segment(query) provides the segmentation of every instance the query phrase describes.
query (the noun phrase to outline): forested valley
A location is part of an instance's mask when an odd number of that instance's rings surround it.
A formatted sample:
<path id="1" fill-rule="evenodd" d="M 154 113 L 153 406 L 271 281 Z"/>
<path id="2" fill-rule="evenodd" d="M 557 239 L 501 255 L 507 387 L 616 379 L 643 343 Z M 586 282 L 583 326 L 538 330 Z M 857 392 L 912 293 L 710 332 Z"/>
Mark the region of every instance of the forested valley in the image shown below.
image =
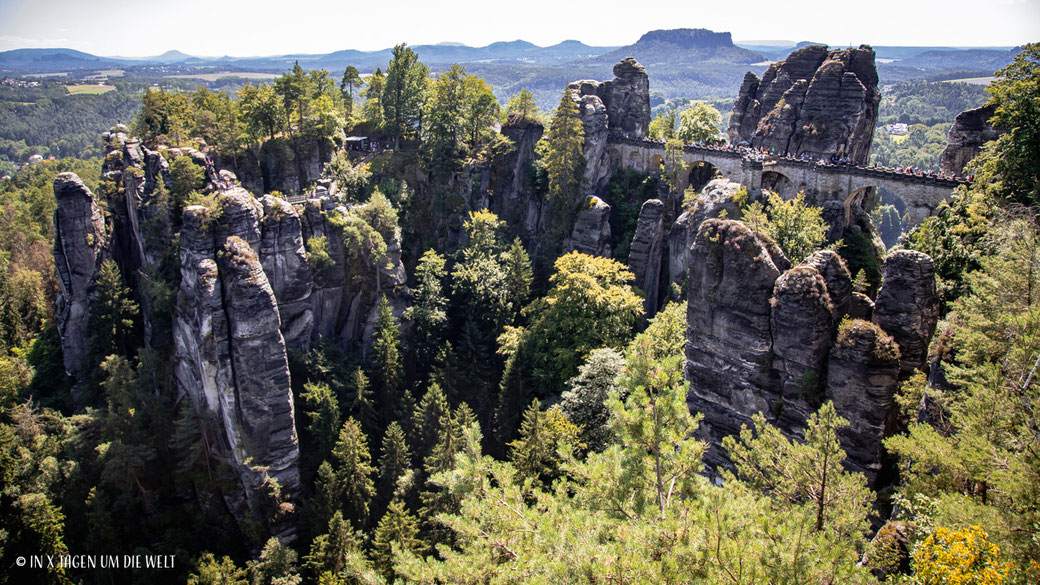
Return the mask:
<path id="1" fill-rule="evenodd" d="M 646 137 L 660 141 L 664 157 L 641 169 L 612 169 L 599 197 L 588 183 L 593 93 L 567 88 L 553 112 L 540 111 L 526 89 L 501 106 L 487 82 L 458 65 L 434 76 L 405 44 L 372 76 L 295 67 L 268 84 L 249 82 L 235 91 L 147 89 L 133 105 L 122 92 L 93 97 L 99 112 L 138 113 L 94 143 L 76 129 L 50 153 L 87 155 L 19 166 L 0 190 L 0 583 L 384 584 L 389 583 L 767 583 L 1026 584 L 1040 582 L 1040 306 L 1040 280 L 1040 45 L 1032 44 L 983 91 L 963 84 L 905 83 L 885 92 L 877 122 L 910 124 L 904 143 L 878 132 L 871 155 L 877 164 L 935 168 L 954 115 L 987 102 L 995 106 L 992 126 L 1006 129 L 966 166 L 967 181 L 919 224 L 885 208 L 833 237 L 821 202 L 710 183 L 694 185 L 681 157 L 685 144 L 727 148 L 718 108 L 684 99 L 658 106 Z M 690 314 L 693 264 L 678 278 L 642 278 L 647 200 L 658 200 L 665 218 L 698 218 L 685 249 L 739 242 L 724 253 L 767 263 L 783 279 L 814 257 L 841 265 L 853 303 L 880 305 L 887 257 L 912 253 L 933 263 L 937 326 L 913 368 L 902 365 L 910 351 L 865 316 L 823 302 L 835 357 L 859 349 L 895 380 L 876 466 L 865 472 L 847 461 L 848 436 L 862 427 L 828 397 L 825 371 L 787 369 L 781 399 L 717 442 L 704 413 L 690 408 L 690 354 Z M 18 556 L 173 554 L 172 569 L 16 568 Z M 25 115 L 14 105 L 0 111 L 0 129 L 66 121 Z M 195 363 L 232 365 L 189 393 Z M 68 192 L 85 211 L 78 226 L 59 207 Z M 252 417 L 281 411 L 291 430 Z M 13 136 L 1 136 L 3 152 L 27 154 Z M 55 110 L 78 116 L 62 102 L 79 96 L 54 96 Z M 86 278 L 72 262 L 88 254 Z M 78 318 L 80 337 L 61 337 Z M 90 282 L 82 298 L 68 283 Z M 796 433 L 781 427 L 800 413 Z M 245 378 L 269 394 L 246 392 Z M 274 403 L 279 379 L 289 393 Z M 272 455 L 264 463 L 241 454 Z"/>

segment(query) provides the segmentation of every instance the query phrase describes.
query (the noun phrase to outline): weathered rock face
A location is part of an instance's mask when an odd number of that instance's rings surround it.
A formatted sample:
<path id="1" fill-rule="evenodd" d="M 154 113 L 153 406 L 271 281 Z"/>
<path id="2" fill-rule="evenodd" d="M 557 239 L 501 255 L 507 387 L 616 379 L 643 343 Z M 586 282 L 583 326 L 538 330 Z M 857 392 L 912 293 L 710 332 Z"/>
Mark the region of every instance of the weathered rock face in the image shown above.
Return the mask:
<path id="1" fill-rule="evenodd" d="M 864 48 L 831 51 L 821 45 L 811 45 L 794 52 L 785 60 L 771 65 L 760 81 L 753 73 L 746 74 L 734 106 L 728 133 L 731 144 L 746 144 L 789 155 L 810 154 L 817 157 L 846 156 L 859 165 L 867 161 L 877 119 L 880 96 L 873 49 Z"/>
<path id="2" fill-rule="evenodd" d="M 675 220 L 668 234 L 669 268 L 669 277 L 671 282 L 679 283 L 685 280 L 690 256 L 690 250 L 702 222 L 707 219 L 718 218 L 724 214 L 727 219 L 740 219 L 741 213 L 740 208 L 733 196 L 741 189 L 741 184 L 724 179 L 714 179 L 703 188 L 694 207 L 689 211 L 682 214 Z"/>
<path id="3" fill-rule="evenodd" d="M 374 310 L 381 295 L 386 295 L 395 311 L 402 312 L 407 297 L 406 276 L 401 259 L 400 231 L 383 235 L 387 245 L 387 252 L 381 259 L 368 258 L 360 250 L 348 249 L 344 234 L 344 220 L 349 210 L 330 197 L 307 199 L 302 208 L 300 217 L 304 242 L 314 238 L 325 238 L 327 251 L 334 264 L 323 269 L 313 271 L 313 284 L 310 301 L 313 318 L 313 334 L 336 340 L 344 349 L 365 348 L 367 335 L 374 321 Z"/>
<path id="4" fill-rule="evenodd" d="M 563 241 L 563 252 L 575 251 L 594 256 L 609 257 L 611 253 L 610 240 L 611 233 L 609 219 L 611 207 L 599 197 L 591 196 L 583 209 L 579 211 L 571 235 Z"/>
<path id="5" fill-rule="evenodd" d="M 643 67 L 633 57 L 627 57 L 613 67 L 614 80 L 598 82 L 588 80 L 572 83 L 569 88 L 578 90 L 580 96 L 593 95 L 598 96 L 606 108 L 610 130 L 638 139 L 648 137 L 648 129 L 651 117 L 649 94 L 649 79 Z"/>
<path id="6" fill-rule="evenodd" d="M 772 399 L 763 389 L 775 389 L 778 385 L 773 363 L 770 301 L 779 272 L 762 244 L 744 224 L 731 220 L 710 219 L 702 223 L 691 251 L 687 321 L 686 378 L 690 383 L 688 401 L 692 411 L 705 413 L 703 426 L 709 435 L 716 438 L 734 433 L 757 412 L 770 412 Z M 709 463 L 719 463 L 722 455 L 709 453 Z"/>
<path id="7" fill-rule="evenodd" d="M 586 165 L 584 173 L 584 185 L 592 193 L 603 194 L 613 170 L 608 150 L 609 122 L 607 110 L 601 99 L 595 95 L 580 95 L 572 89 L 572 94 L 578 105 L 579 115 L 582 120 L 584 135 L 584 146 L 583 153 Z M 592 82 L 581 82 L 584 84 Z"/>
<path id="8" fill-rule="evenodd" d="M 75 377 L 85 365 L 83 361 L 88 352 L 87 343 L 91 301 L 94 295 L 95 284 L 102 263 L 107 257 L 108 239 L 103 215 L 91 192 L 74 173 L 60 173 L 54 179 L 54 189 L 57 205 L 54 216 L 55 237 L 54 254 L 61 290 L 56 302 L 56 313 L 58 329 L 62 342 L 64 367 L 68 375 Z"/>
<path id="9" fill-rule="evenodd" d="M 242 151 L 231 158 L 215 156 L 213 160 L 216 170 L 231 170 L 239 179 L 243 187 L 255 193 L 278 191 L 285 194 L 299 193 L 302 188 L 319 181 L 324 164 L 330 160 L 336 148 L 331 140 L 317 140 L 305 137 L 298 137 L 292 140 L 281 138 L 265 141 L 257 151 L 249 150 Z"/>
<path id="10" fill-rule="evenodd" d="M 628 266 L 635 276 L 635 285 L 645 293 L 644 309 L 648 317 L 656 314 L 658 306 L 660 274 L 664 237 L 664 203 L 658 199 L 649 199 L 642 205 L 631 245 Z"/>
<path id="11" fill-rule="evenodd" d="M 950 175 L 962 175 L 965 165 L 979 153 L 983 144 L 997 138 L 1007 130 L 991 126 L 990 120 L 995 112 L 995 105 L 987 105 L 981 107 L 964 111 L 957 115 L 948 133 L 947 140 L 947 145 L 941 156 L 940 163 L 942 171 Z"/>
<path id="12" fill-rule="evenodd" d="M 614 79 L 600 82 L 590 80 L 576 81 L 567 86 L 578 106 L 585 133 L 585 145 L 584 152 L 586 161 L 585 182 L 587 188 L 595 194 L 602 195 L 613 170 L 607 147 L 607 139 L 612 134 L 638 139 L 647 137 L 650 119 L 649 80 L 644 68 L 633 58 L 627 57 L 613 67 Z"/>
<path id="13" fill-rule="evenodd" d="M 542 124 L 514 115 L 503 125 L 501 133 L 513 142 L 514 148 L 496 164 L 497 173 L 493 173 L 491 190 L 494 194 L 491 203 L 492 210 L 502 219 L 518 229 L 518 234 L 528 246 L 534 245 L 538 234 L 538 228 L 542 210 L 542 199 L 534 196 L 531 187 L 527 185 L 528 167 L 535 158 L 534 149 L 544 132 Z"/>
<path id="14" fill-rule="evenodd" d="M 278 303 L 281 331 L 287 347 L 295 349 L 305 349 L 309 347 L 314 324 L 311 297 L 313 278 L 306 256 L 302 234 L 302 225 L 296 210 L 284 200 L 266 194 L 262 199 L 264 213 L 261 223 L 260 259 Z"/>
<path id="15" fill-rule="evenodd" d="M 777 280 L 773 291 L 771 320 L 773 351 L 775 355 L 773 366 L 779 373 L 784 403 L 783 415 L 794 416 L 793 426 L 801 423 L 810 413 L 809 404 L 818 403 L 819 390 L 822 385 L 824 365 L 834 339 L 833 305 L 824 279 L 816 269 L 810 266 L 803 265 L 784 272 Z"/>
<path id="16" fill-rule="evenodd" d="M 211 216 L 216 212 L 197 205 L 185 209 L 180 241 L 181 279 L 174 330 L 176 355 L 175 374 L 180 391 L 191 397 L 197 408 L 212 411 L 220 422 L 214 442 L 216 453 L 235 470 L 243 490 L 224 493 L 234 515 L 243 520 L 247 506 L 257 507 L 264 496 L 266 478 L 278 480 L 283 496 L 292 501 L 299 492 L 298 444 L 294 423 L 294 411 L 285 343 L 281 333 L 277 300 L 253 245 L 234 233 L 251 233 L 246 226 L 248 214 L 233 212 L 242 210 L 241 197 L 223 197 L 224 211 L 218 219 Z M 295 528 L 288 518 L 268 525 L 272 534 L 287 540 L 293 538 Z"/>
<path id="17" fill-rule="evenodd" d="M 924 368 L 929 344 L 934 333 L 939 313 L 939 300 L 936 292 L 934 263 L 930 257 L 920 252 L 908 250 L 899 250 L 889 255 L 885 262 L 883 272 L 883 283 L 874 302 L 873 321 L 893 337 L 898 345 L 902 356 L 900 366 L 902 373 Z"/>
<path id="18" fill-rule="evenodd" d="M 851 277 L 843 259 L 835 252 L 831 250 L 823 250 L 815 253 L 806 259 L 802 264 L 814 268 L 823 277 L 832 306 L 832 316 L 834 323 L 838 323 L 850 310 L 851 306 L 853 289 Z"/>
<path id="19" fill-rule="evenodd" d="M 839 433 L 843 448 L 848 456 L 847 464 L 852 470 L 866 473 L 872 483 L 880 468 L 885 422 L 893 402 L 893 396 L 898 384 L 899 364 L 899 349 L 891 337 L 874 324 L 858 319 L 844 324 L 830 353 L 825 398 L 832 401 L 839 415 L 849 420 L 850 425 Z"/>

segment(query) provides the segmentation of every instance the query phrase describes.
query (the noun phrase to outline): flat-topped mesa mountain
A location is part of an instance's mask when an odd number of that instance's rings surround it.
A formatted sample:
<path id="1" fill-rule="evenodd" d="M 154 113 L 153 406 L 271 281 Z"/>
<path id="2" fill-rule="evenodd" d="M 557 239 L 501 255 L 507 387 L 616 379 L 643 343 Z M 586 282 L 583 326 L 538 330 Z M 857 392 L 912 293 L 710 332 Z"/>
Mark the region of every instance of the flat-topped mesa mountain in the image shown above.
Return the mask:
<path id="1" fill-rule="evenodd" d="M 728 132 L 730 144 L 748 145 L 780 155 L 798 156 L 807 153 L 815 158 L 846 157 L 854 164 L 866 164 L 878 116 L 880 97 L 874 51 L 865 45 L 857 49 L 831 50 L 822 45 L 811 45 L 793 52 L 784 60 L 771 65 L 761 79 L 751 72 L 746 74 L 733 108 Z"/>
<path id="2" fill-rule="evenodd" d="M 645 64 L 670 63 L 700 63 L 709 62 L 733 64 L 750 64 L 763 61 L 764 57 L 758 53 L 733 45 L 730 32 L 716 32 L 705 29 L 683 29 L 656 30 L 645 33 L 636 43 L 616 49 L 590 60 L 590 64 L 608 64 L 619 60 L 627 56 L 633 56 Z"/>
<path id="3" fill-rule="evenodd" d="M 233 469 L 240 487 L 222 492 L 229 512 L 243 523 L 250 517 L 262 518 L 271 534 L 287 541 L 295 537 L 296 521 L 286 506 L 270 505 L 274 492 L 291 505 L 300 494 L 299 451 L 287 355 L 288 349 L 306 349 L 318 334 L 348 349 L 365 346 L 374 328 L 379 297 L 386 296 L 399 316 L 403 310 L 407 294 L 398 228 L 385 228 L 386 253 L 378 259 L 347 242 L 351 210 L 338 202 L 335 182 L 317 188 L 314 196 L 297 207 L 268 194 L 259 199 L 234 183 L 237 178 L 227 170 L 217 172 L 208 155 L 193 149 L 150 149 L 126 135 L 124 127 L 103 136 L 107 151 L 99 198 L 92 194 L 73 173 L 60 174 L 54 182 L 57 199 L 55 259 L 62 287 L 57 309 L 66 369 L 75 379 L 83 369 L 87 349 L 87 332 L 100 266 L 107 259 L 114 259 L 141 308 L 145 346 L 171 355 L 177 391 L 214 421 L 206 430 L 213 455 Z M 159 185 L 170 184 L 168 160 L 186 156 L 203 170 L 209 205 L 188 205 L 181 214 L 172 213 L 169 194 Z M 331 263 L 315 269 L 308 263 L 304 242 L 323 237 Z M 175 303 L 156 303 L 165 284 L 174 284 Z"/>

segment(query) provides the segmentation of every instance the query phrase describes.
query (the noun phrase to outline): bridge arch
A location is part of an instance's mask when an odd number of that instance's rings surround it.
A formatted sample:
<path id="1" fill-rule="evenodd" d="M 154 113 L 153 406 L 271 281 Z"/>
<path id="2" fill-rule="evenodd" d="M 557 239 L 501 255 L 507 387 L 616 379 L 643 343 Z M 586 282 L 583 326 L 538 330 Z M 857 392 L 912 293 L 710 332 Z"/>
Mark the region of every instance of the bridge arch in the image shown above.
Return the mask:
<path id="1" fill-rule="evenodd" d="M 650 157 L 649 166 L 647 170 L 648 173 L 653 174 L 659 173 L 663 169 L 664 163 L 664 157 L 659 154 L 655 154 Z"/>
<path id="2" fill-rule="evenodd" d="M 777 194 L 785 201 L 794 198 L 798 192 L 798 185 L 790 178 L 781 172 L 774 170 L 764 170 L 762 173 L 761 188 Z"/>
<path id="3" fill-rule="evenodd" d="M 724 176 L 720 169 L 714 164 L 705 160 L 696 160 L 688 164 L 685 175 L 685 179 L 683 188 L 691 187 L 698 192 L 704 188 L 710 181 L 716 178 Z"/>

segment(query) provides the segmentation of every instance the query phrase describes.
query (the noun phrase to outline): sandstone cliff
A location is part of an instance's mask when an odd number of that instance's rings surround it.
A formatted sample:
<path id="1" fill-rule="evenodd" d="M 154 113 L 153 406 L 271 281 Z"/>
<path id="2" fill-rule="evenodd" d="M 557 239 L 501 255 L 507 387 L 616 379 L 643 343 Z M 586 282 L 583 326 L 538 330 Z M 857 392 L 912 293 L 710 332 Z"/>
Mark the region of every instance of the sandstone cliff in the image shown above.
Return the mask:
<path id="1" fill-rule="evenodd" d="M 999 137 L 1006 130 L 993 127 L 990 120 L 995 112 L 995 106 L 987 105 L 981 107 L 964 111 L 957 115 L 948 133 L 947 140 L 947 145 L 941 155 L 940 166 L 943 172 L 949 175 L 962 175 L 965 165 L 978 154 L 985 143 Z"/>
<path id="2" fill-rule="evenodd" d="M 881 445 L 894 407 L 892 397 L 902 378 L 924 365 L 925 353 L 936 324 L 937 306 L 932 261 L 923 253 L 905 251 L 893 253 L 885 263 L 885 276 L 872 323 L 846 317 L 861 312 L 847 267 L 837 253 L 819 251 L 791 269 L 776 249 L 737 220 L 706 219 L 700 225 L 688 256 L 688 305 L 686 359 L 686 378 L 689 383 L 688 403 L 693 411 L 705 414 L 700 432 L 711 445 L 705 460 L 710 469 L 729 464 L 718 446 L 723 436 L 735 433 L 757 413 L 763 413 L 788 436 L 801 437 L 807 417 L 826 400 L 833 401 L 838 413 L 852 423 L 841 436 L 852 469 L 867 473 L 874 482 L 882 461 Z"/>
<path id="3" fill-rule="evenodd" d="M 761 79 L 752 73 L 747 73 L 735 102 L 728 132 L 730 144 L 745 144 L 780 154 L 797 155 L 806 153 L 816 157 L 828 158 L 832 155 L 847 157 L 855 164 L 867 163 L 877 118 L 880 99 L 874 52 L 868 47 L 830 51 L 823 45 L 810 45 L 792 53 L 784 60 L 771 65 Z"/>
<path id="4" fill-rule="evenodd" d="M 74 173 L 60 173 L 54 180 L 54 192 L 57 202 L 54 218 L 55 237 L 54 256 L 61 291 L 56 302 L 56 314 L 58 330 L 61 337 L 64 365 L 67 375 L 74 377 L 86 366 L 83 362 L 88 353 L 87 341 L 91 302 L 94 296 L 95 285 L 101 265 L 108 255 L 108 237 L 101 210 L 91 192 Z"/>

